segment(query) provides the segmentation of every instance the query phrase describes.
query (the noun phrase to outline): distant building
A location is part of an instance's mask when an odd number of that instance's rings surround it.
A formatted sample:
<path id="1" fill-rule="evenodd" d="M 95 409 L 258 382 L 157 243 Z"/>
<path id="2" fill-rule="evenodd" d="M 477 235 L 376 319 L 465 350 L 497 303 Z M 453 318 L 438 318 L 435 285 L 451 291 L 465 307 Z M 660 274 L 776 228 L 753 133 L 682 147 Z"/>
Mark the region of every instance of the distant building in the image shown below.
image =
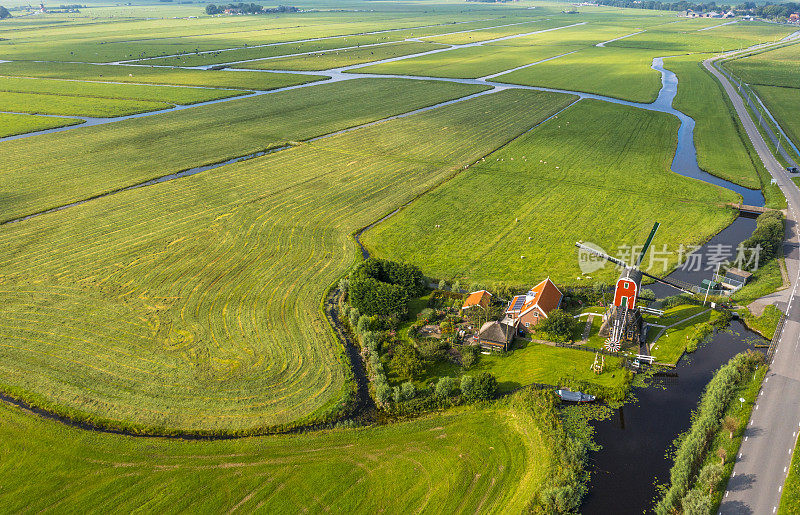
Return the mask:
<path id="1" fill-rule="evenodd" d="M 800 13 L 794 13 L 789 16 L 789 21 L 795 23 L 800 22 Z"/>
<path id="2" fill-rule="evenodd" d="M 491 300 L 492 294 L 485 290 L 481 290 L 470 293 L 463 305 L 461 309 L 463 310 L 478 306 L 482 307 L 484 310 L 488 309 Z"/>
<path id="3" fill-rule="evenodd" d="M 506 319 L 512 322 L 519 332 L 528 333 L 541 320 L 548 317 L 549 313 L 560 306 L 563 295 L 553 282 L 548 278 L 538 284 L 524 295 L 517 295 L 511 301 L 506 311 Z"/>

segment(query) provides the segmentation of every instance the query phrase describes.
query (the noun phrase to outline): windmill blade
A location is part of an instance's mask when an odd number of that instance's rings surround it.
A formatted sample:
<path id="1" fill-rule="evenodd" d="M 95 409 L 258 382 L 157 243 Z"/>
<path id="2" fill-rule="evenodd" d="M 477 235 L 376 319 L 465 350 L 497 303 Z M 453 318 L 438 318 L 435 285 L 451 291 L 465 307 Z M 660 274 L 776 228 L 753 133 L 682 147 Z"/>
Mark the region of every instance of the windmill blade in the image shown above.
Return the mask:
<path id="1" fill-rule="evenodd" d="M 660 283 L 667 285 L 684 292 L 691 294 L 695 294 L 690 288 L 691 285 L 682 285 L 675 282 L 652 275 L 642 271 L 640 271 L 641 274 L 654 280 Z"/>
<path id="2" fill-rule="evenodd" d="M 660 222 L 655 222 L 651 231 L 649 235 L 635 264 L 635 267 L 638 268 L 643 260 L 648 249 L 657 231 L 660 226 Z"/>
<path id="3" fill-rule="evenodd" d="M 576 242 L 575 246 L 580 249 L 588 252 L 604 259 L 614 264 L 623 268 L 629 268 L 629 265 L 623 261 L 608 255 L 600 251 L 586 245 L 580 242 Z"/>

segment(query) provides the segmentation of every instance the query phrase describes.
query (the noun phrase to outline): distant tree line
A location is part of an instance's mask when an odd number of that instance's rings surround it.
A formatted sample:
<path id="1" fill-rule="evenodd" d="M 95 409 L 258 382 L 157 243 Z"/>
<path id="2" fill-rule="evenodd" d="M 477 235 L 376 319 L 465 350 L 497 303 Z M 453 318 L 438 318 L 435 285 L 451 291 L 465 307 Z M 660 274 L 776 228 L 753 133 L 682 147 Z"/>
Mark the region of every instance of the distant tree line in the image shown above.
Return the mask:
<path id="1" fill-rule="evenodd" d="M 227 10 L 238 12 L 245 14 L 264 14 L 277 13 L 298 12 L 299 8 L 292 6 L 283 6 L 283 5 L 273 8 L 265 8 L 259 5 L 252 3 L 248 4 L 242 3 L 234 4 L 220 5 L 210 4 L 206 6 L 206 14 L 212 15 L 224 13 Z"/>
<path id="2" fill-rule="evenodd" d="M 0 19 L 3 19 L 11 17 L 11 13 L 8 10 L 8 9 L 3 6 L 0 6 Z"/>
<path id="3" fill-rule="evenodd" d="M 786 19 L 793 13 L 800 12 L 800 3 L 791 2 L 775 4 L 769 3 L 758 5 L 754 2 L 747 2 L 733 6 L 727 5 L 718 5 L 713 1 L 705 3 L 693 3 L 684 1 L 674 2 L 663 2 L 656 0 L 596 0 L 597 4 L 609 6 L 642 9 L 677 11 L 684 11 L 691 10 L 697 12 L 720 11 L 733 11 L 739 14 L 748 14 L 763 18 Z"/>

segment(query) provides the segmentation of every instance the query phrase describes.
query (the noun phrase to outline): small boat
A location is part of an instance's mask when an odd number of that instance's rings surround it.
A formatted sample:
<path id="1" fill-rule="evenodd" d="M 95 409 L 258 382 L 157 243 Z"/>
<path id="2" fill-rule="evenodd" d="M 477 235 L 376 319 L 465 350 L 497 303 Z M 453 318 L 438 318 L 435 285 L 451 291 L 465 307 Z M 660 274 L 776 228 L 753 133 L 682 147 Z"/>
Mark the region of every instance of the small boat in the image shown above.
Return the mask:
<path id="1" fill-rule="evenodd" d="M 580 392 L 575 392 L 568 390 L 559 389 L 556 392 L 561 399 L 565 401 L 582 403 L 595 401 L 596 397 L 593 395 L 587 394 Z"/>

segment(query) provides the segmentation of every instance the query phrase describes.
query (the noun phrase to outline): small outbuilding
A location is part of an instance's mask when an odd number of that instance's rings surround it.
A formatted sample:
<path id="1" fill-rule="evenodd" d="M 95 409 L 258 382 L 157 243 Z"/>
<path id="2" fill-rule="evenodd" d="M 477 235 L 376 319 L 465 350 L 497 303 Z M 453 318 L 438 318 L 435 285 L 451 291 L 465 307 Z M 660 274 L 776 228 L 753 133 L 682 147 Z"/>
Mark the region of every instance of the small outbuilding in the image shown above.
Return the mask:
<path id="1" fill-rule="evenodd" d="M 752 276 L 752 273 L 736 268 L 729 268 L 722 279 L 721 284 L 726 287 L 732 289 L 737 290 L 746 284 Z"/>
<path id="2" fill-rule="evenodd" d="M 515 326 L 504 321 L 500 322 L 496 321 L 488 321 L 480 329 L 477 336 L 478 343 L 482 349 L 497 351 L 508 351 L 514 338 L 515 330 Z"/>
<path id="3" fill-rule="evenodd" d="M 492 294 L 485 290 L 481 290 L 470 293 L 466 299 L 461 309 L 461 310 L 465 310 L 477 306 L 481 306 L 485 311 L 489 307 L 491 300 Z"/>

